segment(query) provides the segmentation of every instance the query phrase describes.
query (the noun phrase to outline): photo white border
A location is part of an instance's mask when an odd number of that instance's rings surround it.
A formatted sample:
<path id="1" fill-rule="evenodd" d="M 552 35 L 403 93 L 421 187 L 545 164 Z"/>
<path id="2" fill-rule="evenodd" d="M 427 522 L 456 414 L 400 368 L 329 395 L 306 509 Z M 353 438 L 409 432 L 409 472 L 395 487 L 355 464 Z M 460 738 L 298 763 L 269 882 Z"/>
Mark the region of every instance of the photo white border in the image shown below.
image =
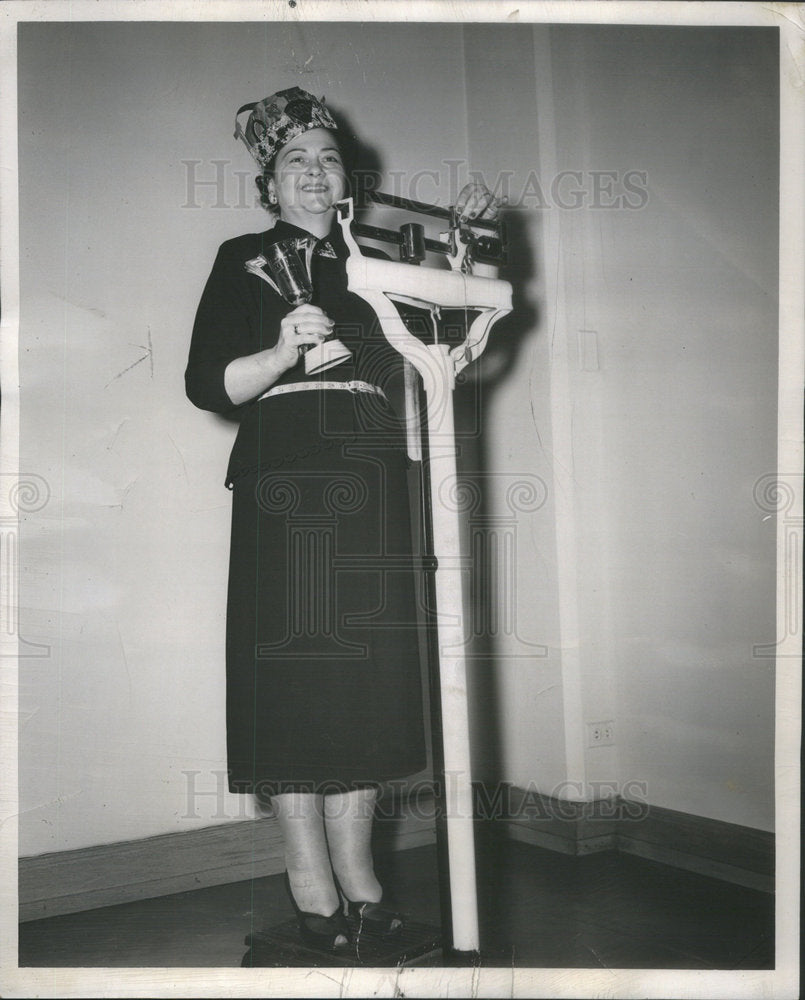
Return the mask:
<path id="1" fill-rule="evenodd" d="M 779 411 L 778 472 L 799 483 L 803 465 L 802 430 L 805 304 L 805 219 L 802 180 L 805 175 L 805 8 L 795 3 L 631 2 L 580 0 L 445 3 L 441 0 L 296 0 L 295 5 L 237 0 L 52 0 L 44 1 L 0 3 L 0 56 L 3 74 L 0 95 L 0 271 L 2 282 L 0 459 L 4 475 L 18 475 L 19 441 L 18 359 L 19 266 L 16 27 L 19 21 L 245 21 L 484 22 L 624 24 L 779 27 L 781 100 Z M 801 635 L 787 637 L 778 657 L 776 697 L 777 966 L 774 971 L 623 970 L 462 968 L 349 969 L 17 968 L 17 716 L 16 639 L 5 622 L 0 633 L 0 744 L 2 748 L 0 806 L 0 941 L 0 995 L 7 997 L 180 997 L 401 996 L 689 998 L 794 998 L 799 996 L 799 883 L 801 675 Z M 778 635 L 785 635 L 784 522 L 778 521 Z M 799 567 L 802 563 L 802 491 L 787 514 L 789 526 L 798 517 Z M 5 589 L 0 606 L 13 615 L 14 585 L 2 573 Z M 5 535 L 16 533 L 11 509 L 0 505 L 0 524 Z"/>

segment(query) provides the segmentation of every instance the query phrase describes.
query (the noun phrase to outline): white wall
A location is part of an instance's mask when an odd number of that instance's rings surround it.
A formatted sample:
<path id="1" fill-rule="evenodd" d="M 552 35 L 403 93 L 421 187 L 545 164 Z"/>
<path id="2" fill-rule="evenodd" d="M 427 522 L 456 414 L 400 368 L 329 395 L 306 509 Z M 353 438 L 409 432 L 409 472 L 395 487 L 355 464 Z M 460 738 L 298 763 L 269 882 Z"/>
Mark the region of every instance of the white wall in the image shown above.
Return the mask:
<path id="1" fill-rule="evenodd" d="M 511 264 L 501 274 L 514 285 L 514 313 L 498 324 L 476 374 L 483 421 L 476 466 L 489 474 L 484 480 L 488 537 L 502 550 L 507 535 L 516 533 L 512 592 L 494 581 L 486 598 L 499 610 L 499 622 L 474 663 L 475 696 L 475 770 L 480 778 L 502 778 L 524 787 L 536 783 L 542 791 L 560 790 L 568 775 L 564 738 L 566 687 L 564 683 L 557 589 L 554 468 L 550 408 L 550 356 L 544 310 L 545 272 L 541 257 L 542 236 L 540 215 L 521 199 L 531 172 L 538 169 L 541 141 L 534 89 L 535 62 L 532 31 L 510 26 L 472 26 L 465 34 L 466 82 L 470 163 L 496 191 L 506 195 L 511 203 L 508 219 Z M 498 561 L 503 579 L 504 554 L 500 551 Z M 515 612 L 505 624 L 507 606 Z"/>
<path id="2" fill-rule="evenodd" d="M 555 310 L 556 336 L 567 342 L 575 492 L 584 719 L 616 717 L 616 752 L 595 750 L 586 753 L 587 777 L 643 782 L 650 803 L 765 829 L 773 828 L 773 660 L 753 656 L 753 647 L 774 641 L 775 527 L 754 501 L 753 486 L 776 468 L 777 297 L 777 77 L 773 31 L 625 28 L 588 29 L 565 26 L 550 29 L 557 166 L 573 170 L 646 171 L 649 202 L 637 210 L 592 209 L 559 213 L 558 238 L 565 285 L 561 307 Z M 579 354 L 581 339 L 594 347 L 597 363 Z"/>
<path id="3" fill-rule="evenodd" d="M 485 471 L 484 515 L 499 535 L 516 534 L 516 626 L 473 643 L 475 761 L 479 775 L 554 790 L 568 779 L 646 780 L 650 802 L 765 828 L 771 827 L 772 663 L 751 659 L 752 643 L 773 641 L 774 534 L 752 502 L 752 483 L 775 466 L 775 174 L 766 63 L 743 37 L 702 40 L 693 59 L 660 31 L 622 37 L 598 28 L 313 25 L 22 25 L 20 50 L 22 471 L 46 477 L 51 500 L 22 525 L 21 631 L 27 641 L 49 644 L 50 656 L 23 658 L 20 671 L 21 853 L 35 854 L 224 822 L 252 808 L 239 797 L 199 799 L 195 819 L 187 819 L 185 770 L 199 771 L 198 789 L 212 791 L 224 760 L 223 645 L 229 502 L 222 478 L 234 428 L 184 400 L 182 376 L 195 306 L 218 243 L 266 224 L 260 209 L 238 206 L 238 171 L 252 172 L 247 152 L 231 138 L 235 108 L 278 87 L 299 83 L 348 112 L 389 170 L 437 169 L 411 195 L 446 201 L 456 192 L 446 160 L 469 160 L 488 177 L 509 169 L 515 198 L 532 169 L 646 169 L 650 201 L 644 211 L 588 212 L 513 206 L 511 228 L 517 313 L 496 329 L 494 348 L 456 400 L 465 427 L 480 392 L 484 435 L 462 442 L 464 468 Z M 214 160 L 226 160 L 224 208 L 208 186 L 188 208 L 186 160 L 201 160 L 198 177 L 212 178 Z M 611 751 L 585 749 L 584 723 L 601 716 L 617 718 L 617 747 Z M 579 371 L 578 329 L 595 330 L 599 368 Z M 508 489 L 519 481 L 532 486 L 538 501 L 511 511 Z"/>

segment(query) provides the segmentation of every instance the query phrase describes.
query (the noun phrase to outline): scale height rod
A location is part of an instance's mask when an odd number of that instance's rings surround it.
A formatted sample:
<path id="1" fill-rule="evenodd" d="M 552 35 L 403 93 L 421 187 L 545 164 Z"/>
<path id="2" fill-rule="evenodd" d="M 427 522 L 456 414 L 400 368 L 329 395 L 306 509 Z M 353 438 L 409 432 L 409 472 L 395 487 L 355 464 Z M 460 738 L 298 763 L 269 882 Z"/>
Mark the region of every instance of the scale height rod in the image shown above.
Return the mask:
<path id="1" fill-rule="evenodd" d="M 456 486 L 456 452 L 453 403 L 454 369 L 448 345 L 436 344 L 428 347 L 440 377 L 430 380 L 426 390 L 428 480 L 432 526 L 433 550 L 436 560 L 434 577 L 439 655 L 444 774 L 442 804 L 446 817 L 453 949 L 462 952 L 478 952 L 480 947 L 477 901 L 472 787 L 465 648 L 466 639 L 463 624 L 463 590 L 459 511 L 457 502 L 450 503 L 449 496 Z"/>

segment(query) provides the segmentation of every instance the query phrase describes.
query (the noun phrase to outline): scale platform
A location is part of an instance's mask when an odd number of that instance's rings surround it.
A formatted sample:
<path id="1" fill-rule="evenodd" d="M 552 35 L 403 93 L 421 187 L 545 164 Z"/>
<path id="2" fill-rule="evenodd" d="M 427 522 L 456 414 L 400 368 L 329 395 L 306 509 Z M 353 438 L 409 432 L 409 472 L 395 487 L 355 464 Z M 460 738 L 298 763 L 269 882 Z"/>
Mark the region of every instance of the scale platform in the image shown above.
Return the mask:
<path id="1" fill-rule="evenodd" d="M 393 967 L 429 963 L 438 964 L 441 953 L 441 933 L 438 927 L 408 920 L 399 932 L 391 936 L 369 933 L 364 929 L 354 949 L 338 955 L 310 948 L 301 940 L 296 919 L 291 919 L 272 928 L 247 935 L 244 942 L 249 948 L 241 963 L 242 967 Z"/>

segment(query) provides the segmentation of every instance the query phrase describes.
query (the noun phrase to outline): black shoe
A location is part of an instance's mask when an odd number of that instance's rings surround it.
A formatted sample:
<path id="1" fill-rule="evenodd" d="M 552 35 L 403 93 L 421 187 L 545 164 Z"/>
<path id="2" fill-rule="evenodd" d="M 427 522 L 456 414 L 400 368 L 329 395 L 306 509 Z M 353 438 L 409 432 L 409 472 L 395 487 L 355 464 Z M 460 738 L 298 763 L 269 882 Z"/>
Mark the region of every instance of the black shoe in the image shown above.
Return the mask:
<path id="1" fill-rule="evenodd" d="M 329 917 L 300 910 L 293 895 L 287 871 L 285 877 L 286 888 L 291 900 L 296 914 L 301 938 L 307 946 L 318 951 L 336 954 L 343 954 L 352 950 L 352 943 L 349 928 L 343 912 L 339 906 Z"/>
<path id="2" fill-rule="evenodd" d="M 357 926 L 356 935 L 360 935 L 364 931 L 386 937 L 395 936 L 401 932 L 404 924 L 403 916 L 381 902 L 353 902 L 342 894 L 347 915 Z"/>

